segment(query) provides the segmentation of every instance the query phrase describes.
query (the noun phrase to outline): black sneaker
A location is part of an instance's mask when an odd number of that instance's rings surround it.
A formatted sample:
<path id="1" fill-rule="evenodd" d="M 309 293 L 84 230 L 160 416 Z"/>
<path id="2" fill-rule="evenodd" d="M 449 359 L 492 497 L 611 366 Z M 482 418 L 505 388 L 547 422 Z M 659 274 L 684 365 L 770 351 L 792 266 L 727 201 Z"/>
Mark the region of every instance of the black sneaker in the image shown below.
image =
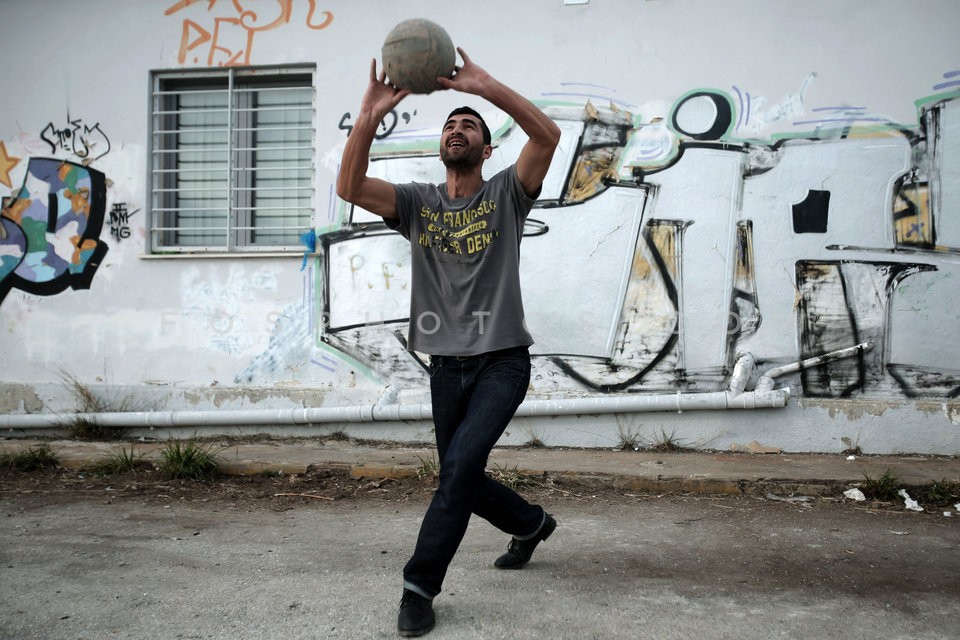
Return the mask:
<path id="1" fill-rule="evenodd" d="M 509 544 L 507 552 L 495 560 L 495 567 L 502 569 L 520 569 L 528 563 L 535 549 L 540 542 L 547 539 L 557 527 L 557 521 L 547 513 L 546 518 L 538 533 L 527 540 L 519 540 L 514 537 Z"/>
<path id="2" fill-rule="evenodd" d="M 432 600 L 426 598 L 411 590 L 404 589 L 399 609 L 398 620 L 398 630 L 401 637 L 415 637 L 423 635 L 432 630 L 435 624 L 435 616 L 432 606 Z"/>

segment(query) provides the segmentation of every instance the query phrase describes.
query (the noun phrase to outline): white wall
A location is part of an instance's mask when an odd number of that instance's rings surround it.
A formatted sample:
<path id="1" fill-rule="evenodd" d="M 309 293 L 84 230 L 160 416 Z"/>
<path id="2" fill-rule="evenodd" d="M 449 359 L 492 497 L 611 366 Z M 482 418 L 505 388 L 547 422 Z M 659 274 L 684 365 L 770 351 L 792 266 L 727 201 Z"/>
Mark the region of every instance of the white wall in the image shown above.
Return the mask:
<path id="1" fill-rule="evenodd" d="M 782 379 L 795 393 L 787 409 L 670 415 L 519 421 L 511 437 L 522 443 L 529 433 L 548 443 L 608 446 L 626 429 L 654 436 L 666 427 L 696 446 L 725 448 L 754 440 L 791 450 L 839 450 L 849 441 L 869 451 L 960 452 L 953 399 L 960 387 L 956 285 L 960 140 L 957 102 L 960 4 L 943 1 L 596 0 L 570 7 L 560 0 L 461 2 L 264 0 L 232 3 L 9 0 L 0 5 L 6 91 L 0 100 L 0 197 L 18 194 L 31 158 L 84 161 L 107 177 L 104 255 L 88 287 L 38 295 L 11 285 L 12 261 L 0 273 L 0 413 L 71 410 L 76 404 L 69 380 L 89 386 L 114 405 L 150 409 L 334 406 L 375 402 L 388 389 L 403 403 L 427 399 L 423 370 L 396 338 L 405 328 L 406 264 L 403 242 L 332 197 L 339 155 L 382 40 L 394 23 L 423 16 L 442 24 L 476 62 L 542 105 L 566 133 L 522 249 L 527 320 L 537 340 L 531 398 L 724 390 L 736 355 L 749 350 L 764 366 L 787 363 L 869 340 L 876 346 L 866 355 Z M 220 66 L 232 53 L 249 65 L 316 64 L 316 189 L 314 225 L 322 251 L 301 270 L 302 256 L 146 257 L 149 72 Z M 377 147 L 373 170 L 394 180 L 443 175 L 434 155 L 436 127 L 452 106 L 476 105 L 502 134 L 490 170 L 511 162 L 524 137 L 508 120 L 472 96 L 439 93 L 409 97 L 398 108 L 397 126 Z M 581 159 L 581 140 L 594 141 L 612 133 L 623 134 L 610 170 L 622 180 L 581 201 L 565 190 L 567 172 Z M 899 180 L 917 174 L 922 216 L 911 221 L 936 227 L 936 242 L 918 246 L 895 221 Z M 797 233 L 792 212 L 812 192 L 829 192 L 828 224 L 824 233 Z M 88 128 L 93 150 L 46 142 L 73 122 Z M 730 106 L 730 126 L 700 140 L 692 136 L 718 119 L 717 104 Z M 112 236 L 109 212 L 119 205 L 131 213 L 125 233 Z M 229 29 L 238 7 L 258 12 Z M 603 128 L 586 115 L 585 102 L 598 109 Z M 254 33 L 275 20 L 289 6 L 289 19 Z M 14 214 L 4 210 L 3 225 L 13 230 Z M 221 25 L 220 41 L 201 38 Z M 922 204 L 925 193 L 935 194 L 928 214 Z"/>

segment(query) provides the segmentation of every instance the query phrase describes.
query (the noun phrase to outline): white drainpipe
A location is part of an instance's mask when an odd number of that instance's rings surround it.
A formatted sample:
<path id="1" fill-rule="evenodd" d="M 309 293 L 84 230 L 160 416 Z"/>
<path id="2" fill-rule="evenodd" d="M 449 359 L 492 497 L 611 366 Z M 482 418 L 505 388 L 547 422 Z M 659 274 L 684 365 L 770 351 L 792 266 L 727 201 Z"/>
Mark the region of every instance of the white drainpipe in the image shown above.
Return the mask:
<path id="1" fill-rule="evenodd" d="M 773 379 L 784 374 L 793 373 L 818 366 L 825 363 L 859 355 L 874 348 L 874 344 L 871 340 L 863 343 L 797 362 L 770 369 L 759 378 L 755 387 L 755 392 L 764 392 L 773 390 L 774 383 Z"/>
<path id="2" fill-rule="evenodd" d="M 84 419 L 104 427 L 125 428 L 154 427 L 285 425 L 299 424 L 354 423 L 392 421 L 424 421 L 433 418 L 430 404 L 387 404 L 379 402 L 372 405 L 289 409 L 191 410 L 54 414 L 14 414 L 0 415 L 0 429 L 56 429 Z M 550 400 L 529 400 L 522 403 L 515 414 L 519 417 L 619 413 L 776 408 L 785 407 L 790 396 L 789 387 L 774 389 L 774 378 L 835 360 L 853 356 L 873 348 L 870 342 L 771 369 L 761 375 L 754 390 L 747 392 L 745 388 L 756 367 L 754 357 L 748 353 L 738 356 L 727 391 L 649 395 L 638 394 Z"/>

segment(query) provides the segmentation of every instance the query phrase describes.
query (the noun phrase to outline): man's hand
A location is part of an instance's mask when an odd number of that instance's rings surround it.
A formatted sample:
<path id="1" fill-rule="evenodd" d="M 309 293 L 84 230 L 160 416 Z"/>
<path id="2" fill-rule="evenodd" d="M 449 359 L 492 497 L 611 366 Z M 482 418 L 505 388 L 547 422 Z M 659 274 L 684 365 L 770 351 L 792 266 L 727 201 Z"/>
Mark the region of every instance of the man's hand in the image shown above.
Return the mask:
<path id="1" fill-rule="evenodd" d="M 458 47 L 457 50 L 463 61 L 463 65 L 454 68 L 456 72 L 452 78 L 438 78 L 438 83 L 445 89 L 451 89 L 466 93 L 483 96 L 485 90 L 491 80 L 490 74 L 472 61 L 462 48 Z"/>
<path id="2" fill-rule="evenodd" d="M 399 89 L 387 83 L 385 71 L 378 73 L 376 59 L 371 62 L 368 87 L 361 101 L 360 111 L 345 145 L 337 178 L 337 193 L 340 198 L 385 218 L 396 218 L 396 197 L 393 185 L 383 180 L 367 176 L 370 149 L 378 127 L 385 116 L 397 106 L 411 91 Z"/>
<path id="3" fill-rule="evenodd" d="M 526 193 L 533 198 L 538 194 L 551 162 L 554 151 L 559 142 L 561 133 L 556 124 L 531 102 L 492 76 L 482 68 L 471 61 L 463 49 L 458 47 L 463 64 L 451 79 L 437 78 L 442 87 L 476 95 L 488 101 L 512 117 L 529 138 L 522 149 L 516 163 L 517 175 Z"/>
<path id="4" fill-rule="evenodd" d="M 360 108 L 361 112 L 375 118 L 377 123 L 391 111 L 407 96 L 412 92 L 408 90 L 402 90 L 386 82 L 386 73 L 384 69 L 377 73 L 377 61 L 374 57 L 371 62 L 368 87 L 362 99 Z"/>

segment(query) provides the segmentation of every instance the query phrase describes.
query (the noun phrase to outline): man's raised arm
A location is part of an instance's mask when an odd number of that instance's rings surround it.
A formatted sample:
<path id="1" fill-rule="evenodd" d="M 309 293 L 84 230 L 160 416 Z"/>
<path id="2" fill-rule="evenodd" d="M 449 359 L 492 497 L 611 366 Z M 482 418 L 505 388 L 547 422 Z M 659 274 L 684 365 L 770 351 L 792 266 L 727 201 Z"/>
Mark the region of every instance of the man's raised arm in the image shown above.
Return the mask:
<path id="1" fill-rule="evenodd" d="M 359 112 L 343 152 L 336 187 L 337 195 L 344 200 L 385 218 L 396 218 L 396 196 L 392 183 L 367 176 L 370 149 L 380 122 L 410 91 L 400 90 L 386 83 L 383 70 L 378 77 L 375 58 L 371 63 L 369 84 L 362 100 Z"/>

